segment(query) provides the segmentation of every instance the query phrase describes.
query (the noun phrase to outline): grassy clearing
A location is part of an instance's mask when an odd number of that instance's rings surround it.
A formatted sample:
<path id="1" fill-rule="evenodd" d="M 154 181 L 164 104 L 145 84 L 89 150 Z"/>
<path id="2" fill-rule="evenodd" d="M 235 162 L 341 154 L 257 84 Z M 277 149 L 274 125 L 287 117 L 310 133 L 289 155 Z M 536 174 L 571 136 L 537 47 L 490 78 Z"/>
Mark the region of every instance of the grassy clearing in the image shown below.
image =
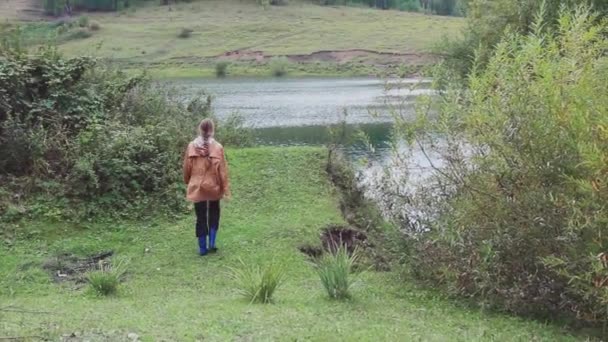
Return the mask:
<path id="1" fill-rule="evenodd" d="M 506 316 L 485 314 L 458 306 L 429 292 L 412 287 L 395 272 L 365 272 L 357 286 L 352 289 L 354 300 L 342 303 L 329 301 L 315 272 L 296 247 L 308 243 L 318 243 L 319 230 L 326 225 L 343 223 L 335 196 L 323 170 L 325 151 L 312 148 L 258 148 L 228 151 L 235 200 L 224 205 L 222 229 L 218 238 L 219 254 L 201 258 L 198 254 L 190 215 L 178 221 L 149 221 L 126 224 L 76 224 L 33 222 L 26 223 L 30 238 L 18 240 L 10 246 L 0 245 L 0 307 L 51 313 L 34 313 L 0 310 L 0 336 L 42 336 L 54 340 L 73 332 L 87 340 L 124 340 L 129 333 L 136 333 L 145 341 L 172 340 L 298 340 L 503 341 L 568 341 L 576 339 L 551 326 Z M 44 260 L 62 253 L 86 255 L 109 249 L 115 250 L 114 258 L 129 258 L 125 279 L 116 296 L 101 298 L 91 295 L 83 288 L 75 290 L 73 285 L 55 285 L 41 267 Z M 235 291 L 229 269 L 240 266 L 240 259 L 250 264 L 279 261 L 286 267 L 285 282 L 275 293 L 275 303 L 268 305 L 252 305 Z"/>
<path id="2" fill-rule="evenodd" d="M 340 7 L 323 7 L 305 2 L 292 1 L 289 6 L 272 6 L 265 10 L 254 1 L 220 0 L 210 0 L 159 7 L 155 2 L 127 13 L 90 14 L 88 18 L 101 28 L 86 39 L 66 41 L 61 44 L 61 50 L 70 55 L 75 56 L 87 53 L 121 63 L 125 68 L 138 68 L 147 67 L 167 75 L 173 69 L 176 73 L 167 76 L 176 77 L 193 73 L 202 76 L 212 76 L 215 63 L 215 57 L 229 51 L 244 50 L 261 51 L 268 56 L 281 55 L 308 54 L 323 50 L 366 49 L 385 52 L 422 53 L 429 51 L 443 35 L 458 34 L 463 24 L 463 19 L 393 11 L 383 11 L 366 8 Z M 318 67 L 312 63 L 304 63 L 303 74 L 370 74 L 369 70 L 362 70 L 359 65 L 386 64 L 381 61 L 355 61 L 341 68 Z M 264 63 L 237 61 L 231 74 L 240 76 L 252 74 L 249 69 L 265 69 Z M 189 33 L 187 39 L 177 37 L 185 30 Z M 333 60 L 331 64 L 343 64 Z"/>

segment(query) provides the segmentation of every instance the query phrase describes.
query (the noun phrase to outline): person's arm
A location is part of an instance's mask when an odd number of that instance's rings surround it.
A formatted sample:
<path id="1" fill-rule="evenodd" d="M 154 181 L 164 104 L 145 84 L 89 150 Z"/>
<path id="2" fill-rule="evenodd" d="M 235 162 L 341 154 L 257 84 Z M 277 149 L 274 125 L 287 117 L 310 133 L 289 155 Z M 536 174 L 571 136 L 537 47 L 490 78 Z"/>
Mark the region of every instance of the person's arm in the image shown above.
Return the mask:
<path id="1" fill-rule="evenodd" d="M 220 166 L 220 174 L 222 189 L 222 193 L 223 197 L 230 198 L 231 196 L 230 189 L 230 185 L 228 171 L 228 166 L 226 158 L 225 152 L 222 148 L 222 160 Z"/>
<path id="2" fill-rule="evenodd" d="M 192 161 L 190 157 L 189 159 L 189 145 L 185 153 L 184 157 L 183 166 L 183 173 L 184 183 L 188 185 L 191 177 L 192 165 Z"/>

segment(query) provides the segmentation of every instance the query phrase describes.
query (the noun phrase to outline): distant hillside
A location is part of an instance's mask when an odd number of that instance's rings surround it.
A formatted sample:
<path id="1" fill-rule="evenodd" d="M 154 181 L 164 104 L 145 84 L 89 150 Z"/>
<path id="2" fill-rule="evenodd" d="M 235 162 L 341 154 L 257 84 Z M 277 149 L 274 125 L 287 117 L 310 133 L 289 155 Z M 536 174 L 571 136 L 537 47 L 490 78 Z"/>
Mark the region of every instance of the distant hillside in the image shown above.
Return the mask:
<path id="1" fill-rule="evenodd" d="M 87 16 L 100 29 L 85 35 L 73 35 L 74 39 L 61 39 L 61 50 L 70 55 L 88 53 L 115 61 L 129 68 L 146 66 L 164 70 L 188 67 L 208 70 L 217 60 L 227 60 L 234 63 L 236 69 L 241 68 L 240 74 L 264 65 L 274 56 L 286 56 L 297 65 L 306 65 L 302 73 L 309 73 L 313 67 L 320 73 L 342 73 L 346 70 L 356 74 L 368 73 L 367 67 L 377 70 L 386 66 L 403 65 L 418 66 L 435 60 L 427 54 L 443 35 L 458 35 L 464 22 L 462 18 L 436 16 L 390 10 L 386 11 L 366 8 L 318 6 L 308 2 L 292 2 L 287 6 L 271 6 L 265 9 L 253 1 L 223 0 L 207 0 L 160 7 L 157 2 L 149 2 L 147 6 L 116 13 L 92 13 Z"/>

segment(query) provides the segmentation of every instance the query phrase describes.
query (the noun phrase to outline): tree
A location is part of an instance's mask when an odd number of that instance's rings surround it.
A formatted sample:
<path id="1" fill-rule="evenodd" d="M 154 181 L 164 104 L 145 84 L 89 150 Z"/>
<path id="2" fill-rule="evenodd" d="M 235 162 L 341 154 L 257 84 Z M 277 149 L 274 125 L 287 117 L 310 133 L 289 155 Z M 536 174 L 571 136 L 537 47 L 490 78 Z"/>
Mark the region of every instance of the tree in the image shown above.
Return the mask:
<path id="1" fill-rule="evenodd" d="M 566 315 L 594 324 L 608 323 L 608 213 L 605 209 L 608 198 L 608 60 L 608 23 L 585 7 L 553 13 L 553 9 L 541 6 L 541 12 L 526 27 L 527 33 L 507 31 L 494 47 L 484 67 L 474 64 L 463 88 L 460 83 L 449 83 L 436 106 L 421 106 L 420 116 L 414 123 L 396 116 L 395 135 L 417 144 L 428 155 L 436 156 L 431 177 L 397 207 L 415 204 L 404 220 L 405 227 L 412 222 L 422 222 L 427 229 L 425 233 L 414 232 L 410 250 L 414 273 L 422 279 L 456 294 L 478 299 L 480 303 L 515 313 L 549 316 Z M 385 185 L 390 188 L 403 188 L 403 183 Z"/>
<path id="2" fill-rule="evenodd" d="M 545 17 L 544 24 L 546 29 L 555 28 L 558 24 L 560 9 L 569 8 L 586 3 L 602 17 L 608 13 L 608 1 L 602 0 L 521 0 L 517 1 L 509 0 L 464 0 L 463 5 L 467 14 L 467 25 L 462 40 L 446 44 L 444 49 L 447 56 L 446 60 L 451 69 L 455 70 L 461 77 L 465 77 L 471 69 L 474 58 L 477 58 L 477 67 L 483 68 L 506 30 L 524 34 L 531 32 L 535 14 L 542 9 Z"/>

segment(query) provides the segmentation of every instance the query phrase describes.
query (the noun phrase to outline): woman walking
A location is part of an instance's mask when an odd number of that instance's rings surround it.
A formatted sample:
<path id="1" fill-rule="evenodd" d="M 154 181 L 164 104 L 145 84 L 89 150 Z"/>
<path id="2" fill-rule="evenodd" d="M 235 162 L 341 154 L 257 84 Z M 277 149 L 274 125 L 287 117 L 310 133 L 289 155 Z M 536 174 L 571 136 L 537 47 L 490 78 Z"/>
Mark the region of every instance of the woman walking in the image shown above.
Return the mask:
<path id="1" fill-rule="evenodd" d="M 199 124 L 199 136 L 188 145 L 184 159 L 183 171 L 184 181 L 187 185 L 187 199 L 194 203 L 196 218 L 196 237 L 198 238 L 199 252 L 201 256 L 217 251 L 216 240 L 220 219 L 220 200 L 229 196 L 229 184 L 227 166 L 223 146 L 214 139 L 214 124 L 212 120 L 206 119 Z M 209 240 L 207 245 L 207 237 Z"/>

